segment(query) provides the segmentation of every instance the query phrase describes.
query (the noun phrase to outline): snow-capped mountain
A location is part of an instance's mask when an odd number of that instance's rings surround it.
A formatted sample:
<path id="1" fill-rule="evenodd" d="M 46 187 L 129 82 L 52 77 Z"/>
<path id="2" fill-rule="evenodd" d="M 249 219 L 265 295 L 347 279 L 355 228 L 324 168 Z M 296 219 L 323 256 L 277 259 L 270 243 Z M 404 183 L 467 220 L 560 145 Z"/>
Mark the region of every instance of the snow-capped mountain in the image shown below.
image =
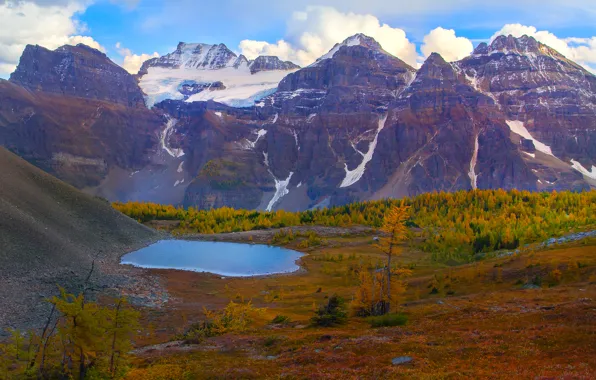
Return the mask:
<path id="1" fill-rule="evenodd" d="M 139 71 L 140 85 L 146 96 L 146 103 L 149 108 L 157 103 L 166 99 L 183 100 L 190 102 L 211 100 L 237 107 L 248 107 L 253 106 L 255 101 L 272 93 L 285 75 L 298 69 L 298 66 L 290 62 L 281 61 L 278 57 L 262 56 L 250 61 L 243 55 L 238 56 L 223 44 L 213 45 L 196 43 L 190 44 L 180 42 L 177 47 L 176 51 L 161 57 L 151 59 L 145 62 Z"/>
<path id="2" fill-rule="evenodd" d="M 310 66 L 301 68 L 273 57 L 260 57 L 252 62 L 221 45 L 181 44 L 174 53 L 148 61 L 138 75 L 140 86 L 99 51 L 87 50 L 71 64 L 70 47 L 53 51 L 27 48 L 11 81 L 0 81 L 0 143 L 45 169 L 82 188 L 112 200 L 140 200 L 182 204 L 202 208 L 229 206 L 240 208 L 270 210 L 280 209 L 297 210 L 343 204 L 353 201 L 417 195 L 424 192 L 498 188 L 533 191 L 596 188 L 596 77 L 559 53 L 529 37 L 500 36 L 490 44 L 480 44 L 471 56 L 457 62 L 446 62 L 439 54 L 431 54 L 418 71 L 385 51 L 374 39 L 361 34 L 347 38 Z M 142 107 L 141 87 L 151 108 Z"/>

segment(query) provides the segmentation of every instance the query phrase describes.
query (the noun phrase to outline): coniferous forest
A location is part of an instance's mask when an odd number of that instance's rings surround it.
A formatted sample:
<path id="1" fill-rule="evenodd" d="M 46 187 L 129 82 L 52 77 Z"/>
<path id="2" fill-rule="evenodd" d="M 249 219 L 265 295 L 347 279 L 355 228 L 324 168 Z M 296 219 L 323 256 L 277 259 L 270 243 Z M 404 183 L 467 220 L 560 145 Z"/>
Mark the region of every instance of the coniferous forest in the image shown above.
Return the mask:
<path id="1" fill-rule="evenodd" d="M 223 208 L 211 210 L 197 210 L 150 203 L 113 203 L 116 209 L 143 223 L 158 220 L 171 220 L 180 221 L 173 231 L 180 234 L 198 233 L 207 234 L 245 231 L 306 225 L 341 226 L 364 225 L 376 228 L 381 227 L 386 210 L 391 207 L 405 205 L 410 207 L 409 226 L 420 232 L 420 248 L 431 253 L 437 261 L 453 260 L 470 262 L 477 254 L 505 249 L 513 250 L 526 245 L 591 227 L 596 224 L 596 191 L 584 192 L 570 192 L 534 193 L 525 191 L 479 190 L 469 192 L 463 191 L 452 193 L 428 193 L 412 198 L 355 203 L 325 209 L 296 212 L 277 211 L 273 212 L 263 212 Z"/>

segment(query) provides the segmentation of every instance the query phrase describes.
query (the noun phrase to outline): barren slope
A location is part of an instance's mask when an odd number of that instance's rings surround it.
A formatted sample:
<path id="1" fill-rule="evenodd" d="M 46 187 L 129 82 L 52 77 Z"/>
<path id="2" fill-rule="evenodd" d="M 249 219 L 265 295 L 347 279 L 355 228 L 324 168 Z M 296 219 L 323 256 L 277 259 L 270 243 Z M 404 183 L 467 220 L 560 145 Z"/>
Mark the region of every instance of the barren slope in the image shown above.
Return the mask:
<path id="1" fill-rule="evenodd" d="M 114 210 L 107 202 L 83 193 L 44 172 L 4 149 L 0 147 L 0 166 L 2 173 L 0 184 L 0 305 L 0 327 L 5 327 L 17 322 L 39 319 L 41 314 L 30 311 L 42 307 L 42 296 L 49 296 L 55 289 L 56 282 L 71 287 L 79 283 L 89 270 L 92 260 L 97 257 L 98 269 L 97 274 L 100 279 L 109 264 L 117 262 L 119 255 L 135 247 L 155 239 L 156 233 Z"/>

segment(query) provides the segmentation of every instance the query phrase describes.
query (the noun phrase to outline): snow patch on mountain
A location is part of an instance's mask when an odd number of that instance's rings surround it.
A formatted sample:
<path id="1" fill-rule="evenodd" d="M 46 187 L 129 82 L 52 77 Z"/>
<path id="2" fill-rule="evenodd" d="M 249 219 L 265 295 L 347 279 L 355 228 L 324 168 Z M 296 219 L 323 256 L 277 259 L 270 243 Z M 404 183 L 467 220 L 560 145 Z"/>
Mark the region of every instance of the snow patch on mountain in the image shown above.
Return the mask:
<path id="1" fill-rule="evenodd" d="M 370 142 L 368 151 L 364 154 L 356 149 L 356 151 L 363 155 L 363 159 L 361 163 L 353 170 L 349 170 L 346 162 L 345 165 L 345 170 L 346 174 L 344 179 L 339 187 L 342 188 L 348 187 L 356 183 L 361 179 L 365 172 L 366 166 L 372 159 L 377 145 L 378 140 L 378 136 L 385 126 L 387 119 L 388 115 L 386 114 L 379 119 L 378 126 L 375 136 L 372 142 Z"/>
<path id="2" fill-rule="evenodd" d="M 178 121 L 174 118 L 168 117 L 166 125 L 160 136 L 160 142 L 161 148 L 165 150 L 171 157 L 178 158 L 184 156 L 185 153 L 182 149 L 172 148 L 169 145 L 168 141 L 173 133 L 176 125 Z"/>
<path id="3" fill-rule="evenodd" d="M 592 165 L 591 171 L 587 170 L 582 164 L 572 159 L 571 162 L 572 164 L 572 168 L 576 170 L 585 176 L 589 178 L 594 179 L 596 180 L 596 166 Z"/>
<path id="4" fill-rule="evenodd" d="M 295 140 L 296 148 L 297 146 L 298 151 L 300 151 L 299 140 L 298 134 L 296 130 L 292 130 L 293 136 Z"/>
<path id="5" fill-rule="evenodd" d="M 361 35 L 356 35 L 347 39 L 343 42 L 335 45 L 329 52 L 322 56 L 314 63 L 310 66 L 317 66 L 321 62 L 327 59 L 333 58 L 335 54 L 339 51 L 341 47 L 346 46 L 350 47 L 351 46 L 356 46 L 361 44 Z"/>
<path id="6" fill-rule="evenodd" d="M 511 131 L 517 134 L 526 139 L 533 141 L 535 148 L 539 151 L 546 154 L 554 157 L 551 148 L 547 145 L 539 141 L 532 137 L 532 136 L 521 121 L 509 121 L 505 121 L 511 130 Z"/>
<path id="7" fill-rule="evenodd" d="M 256 131 L 257 136 L 255 141 L 253 142 L 247 139 L 246 140 L 247 144 L 245 146 L 246 149 L 254 149 L 256 146 L 259 140 L 267 134 L 267 130 L 263 129 L 259 129 L 261 130 Z M 266 156 L 266 163 L 268 166 L 267 158 Z M 264 153 L 265 155 L 267 154 L 265 153 Z"/>
<path id="8" fill-rule="evenodd" d="M 475 170 L 477 162 L 478 157 L 479 145 L 479 135 L 476 135 L 475 142 L 474 150 L 470 164 L 470 168 L 469 175 L 471 182 L 472 189 L 476 190 L 477 188 L 477 183 L 478 175 L 477 175 Z"/>
<path id="9" fill-rule="evenodd" d="M 293 177 L 294 172 L 290 172 L 288 178 L 284 180 L 280 180 L 275 177 L 271 171 L 269 171 L 273 178 L 275 182 L 275 186 L 276 190 L 274 195 L 267 206 L 266 211 L 271 211 L 275 205 L 281 198 L 289 193 L 288 186 L 290 182 L 292 175 Z"/>

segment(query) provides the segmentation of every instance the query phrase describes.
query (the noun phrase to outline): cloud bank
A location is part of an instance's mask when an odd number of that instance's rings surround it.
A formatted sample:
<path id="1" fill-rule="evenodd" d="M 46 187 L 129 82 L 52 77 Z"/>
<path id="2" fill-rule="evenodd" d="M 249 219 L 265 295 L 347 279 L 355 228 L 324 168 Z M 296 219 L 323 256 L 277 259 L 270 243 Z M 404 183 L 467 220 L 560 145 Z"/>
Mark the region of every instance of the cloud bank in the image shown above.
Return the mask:
<path id="1" fill-rule="evenodd" d="M 159 53 L 155 52 L 152 54 L 134 54 L 129 48 L 124 48 L 120 42 L 116 43 L 116 48 L 121 56 L 123 57 L 122 65 L 121 66 L 131 74 L 137 74 L 143 63 L 149 59 L 159 57 Z"/>
<path id="2" fill-rule="evenodd" d="M 308 8 L 304 11 L 293 13 L 287 25 L 287 38 L 271 43 L 263 41 L 245 40 L 241 41 L 239 47 L 242 53 L 249 58 L 254 58 L 259 55 L 276 55 L 285 60 L 290 60 L 302 65 L 308 65 L 327 52 L 336 44 L 357 33 L 362 33 L 376 39 L 386 51 L 400 58 L 411 65 L 416 65 L 417 57 L 416 46 L 408 39 L 404 30 L 383 24 L 374 16 L 370 15 L 340 12 L 334 8 L 313 6 Z"/>
<path id="3" fill-rule="evenodd" d="M 455 30 L 449 29 L 445 29 L 441 27 L 437 27 L 424 37 L 421 51 L 425 59 L 434 52 L 439 53 L 445 60 L 450 62 L 459 60 L 469 55 L 473 52 L 473 45 L 471 41 L 464 37 L 457 37 Z"/>
<path id="4" fill-rule="evenodd" d="M 381 0 L 358 1 L 354 0 L 336 0 L 306 1 L 300 4 L 322 4 L 326 6 L 308 6 L 300 11 L 295 11 L 295 3 L 263 1 L 260 5 L 247 7 L 246 11 L 268 7 L 274 10 L 288 10 L 284 13 L 288 18 L 283 38 L 273 41 L 241 40 L 238 49 L 250 59 L 260 55 L 275 55 L 302 65 L 308 65 L 327 52 L 337 43 L 356 33 L 363 33 L 376 39 L 385 50 L 415 67 L 419 66 L 432 52 L 440 53 L 447 61 L 458 60 L 470 54 L 473 49 L 472 41 L 460 35 L 454 30 L 439 26 L 424 35 L 425 30 L 418 34 L 420 45 L 416 45 L 404 29 L 381 22 L 377 17 L 366 12 L 381 14 L 399 14 L 402 18 L 420 14 L 440 13 L 456 9 L 473 7 L 468 0 L 455 0 L 439 4 L 432 0 L 422 0 L 415 2 L 398 1 L 391 3 Z M 105 49 L 77 19 L 95 0 L 0 0 L 0 76 L 6 76 L 13 71 L 25 46 L 29 44 L 36 44 L 53 49 L 65 44 L 83 43 L 105 52 Z M 564 55 L 596 73 L 596 36 L 562 38 L 547 30 L 540 30 L 535 26 L 519 24 L 506 24 L 490 38 L 492 39 L 501 34 L 511 34 L 517 37 L 527 34 L 559 51 Z M 539 11 L 557 8 L 559 19 L 570 12 L 581 11 L 583 15 L 596 14 L 596 3 L 592 0 L 569 0 L 563 10 L 557 0 L 542 0 Z M 116 48 L 116 59 L 129 72 L 136 73 L 145 60 L 155 57 L 158 53 L 146 54 L 137 54 L 117 43 Z M 487 0 L 485 5 L 493 8 L 507 6 L 513 13 L 529 9 L 523 2 Z M 131 10 L 144 0 L 109 0 L 109 1 Z M 491 16 L 487 16 L 485 21 L 495 22 Z M 195 2 L 183 1 L 189 7 Z M 539 25 L 549 25 L 546 20 Z M 209 5 L 217 8 L 223 6 Z"/>

